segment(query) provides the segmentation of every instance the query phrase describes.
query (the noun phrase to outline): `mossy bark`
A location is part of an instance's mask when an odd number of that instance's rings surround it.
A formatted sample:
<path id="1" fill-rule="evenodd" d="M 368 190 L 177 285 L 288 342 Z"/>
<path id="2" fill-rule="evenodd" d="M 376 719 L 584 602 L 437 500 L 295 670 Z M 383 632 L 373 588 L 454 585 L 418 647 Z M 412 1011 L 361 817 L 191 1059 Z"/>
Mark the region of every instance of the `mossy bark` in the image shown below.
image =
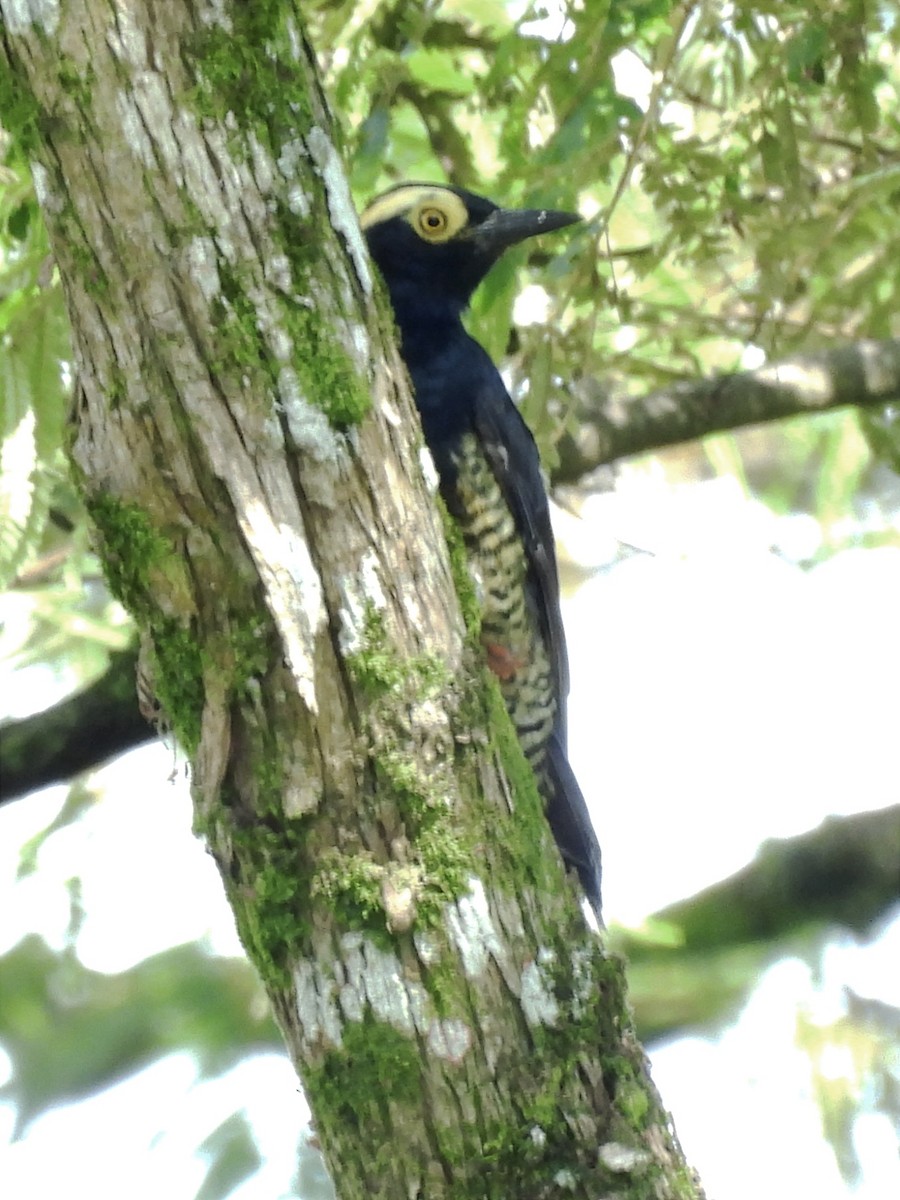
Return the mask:
<path id="1" fill-rule="evenodd" d="M 368 266 L 297 5 L 281 0 L 264 3 L 0 2 L 6 82 L 28 151 L 72 317 L 78 373 L 70 455 L 98 530 L 109 583 L 138 620 L 166 714 L 191 756 L 198 828 L 214 852 L 249 955 L 261 973 L 316 1117 L 320 1140 L 342 1196 L 699 1196 L 633 1036 L 619 963 L 587 927 L 563 872 L 505 715 L 488 688 L 460 611 L 439 510 L 423 478 L 419 429 Z"/>

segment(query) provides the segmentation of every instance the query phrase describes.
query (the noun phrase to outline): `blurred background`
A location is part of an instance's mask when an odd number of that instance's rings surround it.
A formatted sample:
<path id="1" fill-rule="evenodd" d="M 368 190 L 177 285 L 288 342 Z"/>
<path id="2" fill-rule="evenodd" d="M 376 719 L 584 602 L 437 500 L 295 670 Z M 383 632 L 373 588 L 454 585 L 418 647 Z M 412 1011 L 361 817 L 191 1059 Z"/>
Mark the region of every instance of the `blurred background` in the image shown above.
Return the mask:
<path id="1" fill-rule="evenodd" d="M 866 344 L 900 337 L 900 24 L 890 3 L 758 4 L 407 2 L 303 5 L 339 124 L 357 202 L 402 179 L 449 180 L 508 204 L 578 209 L 584 224 L 505 260 L 477 296 L 469 325 L 498 360 L 539 441 L 553 490 L 572 671 L 571 752 L 603 845 L 609 938 L 628 956 L 636 1021 L 688 1156 L 716 1200 L 900 1196 L 900 403 L 873 405 L 862 376 L 848 407 L 811 415 L 801 397 L 782 421 L 733 428 L 702 381 L 802 354 L 815 364 L 840 345 L 864 362 Z M 308 1110 L 236 935 L 212 861 L 193 835 L 187 762 L 171 741 L 153 742 L 134 701 L 134 628 L 107 590 L 63 452 L 72 369 L 63 301 L 20 145 L 0 132 L 0 621 L 0 768 L 0 1173 L 4 1194 L 22 1200 L 88 1189 L 96 1200 L 118 1197 L 328 1197 L 331 1189 L 307 1130 Z"/>

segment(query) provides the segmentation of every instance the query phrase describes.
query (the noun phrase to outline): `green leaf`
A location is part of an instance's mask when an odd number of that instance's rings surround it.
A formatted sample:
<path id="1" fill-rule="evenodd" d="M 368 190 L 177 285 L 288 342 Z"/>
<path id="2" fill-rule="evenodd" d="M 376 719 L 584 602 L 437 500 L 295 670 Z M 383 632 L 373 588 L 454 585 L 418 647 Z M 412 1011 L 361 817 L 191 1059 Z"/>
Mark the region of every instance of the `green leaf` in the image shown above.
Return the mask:
<path id="1" fill-rule="evenodd" d="M 13 209 L 7 221 L 7 228 L 11 236 L 19 241 L 23 241 L 27 238 L 30 222 L 36 213 L 36 207 L 33 201 L 25 201 Z"/>
<path id="2" fill-rule="evenodd" d="M 62 359 L 68 352 L 67 326 L 61 310 L 61 297 L 54 288 L 15 294 L 6 313 L 6 333 L 0 342 L 0 510 L 3 532 L 0 542 L 0 586 L 7 586 L 40 544 L 55 482 L 61 468 L 59 456 L 62 444 L 66 395 L 62 380 Z"/>
<path id="3" fill-rule="evenodd" d="M 806 23 L 788 40 L 785 51 L 788 78 L 795 83 L 811 83 L 819 85 L 825 83 L 824 63 L 828 49 L 829 33 L 824 23 L 811 19 Z"/>
<path id="4" fill-rule="evenodd" d="M 249 1123 L 244 1113 L 233 1113 L 220 1124 L 200 1145 L 199 1150 L 210 1163 L 203 1183 L 196 1194 L 195 1200 L 219 1200 L 232 1194 L 239 1184 L 257 1171 L 263 1163 L 255 1144 Z"/>
<path id="5" fill-rule="evenodd" d="M 471 93 L 475 85 L 475 79 L 470 68 L 467 72 L 459 63 L 457 54 L 436 50 L 417 50 L 406 58 L 406 64 L 411 77 L 426 85 L 431 89 L 453 93 L 461 96 Z"/>

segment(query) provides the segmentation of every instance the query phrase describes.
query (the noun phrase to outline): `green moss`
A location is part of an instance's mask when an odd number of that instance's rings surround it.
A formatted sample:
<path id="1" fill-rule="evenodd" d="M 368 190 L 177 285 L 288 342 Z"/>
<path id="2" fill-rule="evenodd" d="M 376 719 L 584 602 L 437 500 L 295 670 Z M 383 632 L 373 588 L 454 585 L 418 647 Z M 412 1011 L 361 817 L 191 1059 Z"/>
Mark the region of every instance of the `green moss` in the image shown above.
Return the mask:
<path id="1" fill-rule="evenodd" d="M 351 676 L 372 699 L 401 685 L 405 672 L 404 666 L 389 641 L 382 613 L 372 604 L 368 604 L 365 612 L 361 637 L 361 648 L 356 652 L 347 655 L 345 661 Z"/>
<path id="2" fill-rule="evenodd" d="M 650 1108 L 650 1103 L 646 1089 L 635 1078 L 617 1087 L 616 1106 L 633 1129 L 640 1129 L 644 1127 Z"/>
<path id="3" fill-rule="evenodd" d="M 157 667 L 154 676 L 155 690 L 177 738 L 189 756 L 193 756 L 199 744 L 204 700 L 204 657 L 193 630 L 182 626 L 172 618 L 157 618 L 151 625 L 154 651 Z"/>
<path id="4" fill-rule="evenodd" d="M 438 953 L 436 949 L 428 957 L 427 962 L 420 958 L 419 965 L 421 981 L 427 992 L 436 1016 L 440 1018 L 455 1016 L 466 1011 L 469 1001 L 466 996 L 467 982 L 460 972 L 458 958 L 454 950 Z M 442 931 L 438 931 L 434 936 L 439 936 Z"/>
<path id="5" fill-rule="evenodd" d="M 162 614 L 154 602 L 154 582 L 170 584 L 175 594 L 183 584 L 184 567 L 169 539 L 159 532 L 146 512 L 137 505 L 122 502 L 105 493 L 85 495 L 86 506 L 100 533 L 103 545 L 102 563 L 110 590 L 150 631 L 155 655 L 154 687 L 176 737 L 190 755 L 198 746 L 204 698 L 203 657 L 192 627 Z"/>
<path id="6" fill-rule="evenodd" d="M 523 752 L 496 678 L 486 668 L 485 673 L 485 695 L 487 703 L 489 725 L 493 740 L 505 772 L 520 804 L 524 803 L 533 819 L 543 818 L 543 805 L 534 774 Z"/>
<path id="7" fill-rule="evenodd" d="M 422 770 L 421 766 L 408 752 L 398 749 L 383 749 L 378 752 L 377 765 L 380 774 L 389 785 L 391 791 L 396 795 L 402 796 L 412 808 L 420 810 L 427 805 L 429 782 L 427 774 Z"/>
<path id="8" fill-rule="evenodd" d="M 170 540 L 157 529 L 146 512 L 136 505 L 120 502 L 106 493 L 85 496 L 87 507 L 101 534 L 103 567 L 111 592 L 131 611 L 151 635 L 155 659 L 154 688 L 178 741 L 191 756 L 199 744 L 205 693 L 205 674 L 215 669 L 223 681 L 226 695 L 242 695 L 250 679 L 266 670 L 271 655 L 266 622 L 257 615 L 242 623 L 231 621 L 229 612 L 224 614 L 220 630 L 213 632 L 202 646 L 198 640 L 194 621 L 164 614 L 154 601 L 157 593 L 169 597 L 170 606 L 190 613 L 193 603 L 185 562 Z"/>
<path id="9" fill-rule="evenodd" d="M 223 871 L 240 938 L 262 979 L 269 987 L 282 990 L 292 983 L 288 964 L 309 951 L 312 867 L 310 844 L 311 816 L 285 817 L 282 804 L 284 785 L 279 751 L 268 728 L 244 727 L 243 757 L 246 768 L 253 772 L 254 789 L 243 788 L 239 795 L 226 780 L 220 800 L 207 816 L 199 816 L 201 831 L 215 848 L 224 846 L 229 869 Z"/>
<path id="10" fill-rule="evenodd" d="M 252 131 L 261 143 L 296 154 L 314 121 L 307 94 L 312 84 L 291 44 L 297 32 L 288 28 L 289 10 L 276 0 L 257 0 L 234 8 L 228 28 L 213 24 L 189 41 L 187 52 L 194 61 L 198 82 L 190 97 L 199 115 L 222 123 L 226 118 L 244 134 Z M 368 387 L 317 304 L 308 302 L 315 294 L 315 277 L 321 274 L 323 256 L 321 232 L 329 218 L 324 209 L 304 222 L 284 203 L 277 210 L 278 225 L 284 233 L 281 247 L 292 268 L 294 294 L 305 298 L 301 303 L 284 296 L 281 311 L 284 327 L 294 347 L 293 364 L 305 395 L 323 411 L 335 427 L 346 428 L 358 424 L 372 407 Z M 281 365 L 274 363 L 257 330 L 255 310 L 241 297 L 242 287 L 230 288 L 223 282 L 232 311 L 226 314 L 225 330 L 234 364 L 265 365 L 274 383 Z M 247 137 L 235 138 L 234 152 L 249 153 Z"/>
<path id="11" fill-rule="evenodd" d="M 419 833 L 446 810 L 451 799 L 447 794 L 453 785 L 449 779 L 446 764 L 425 766 L 412 746 L 386 748 L 383 736 L 381 745 L 373 747 L 373 757 L 379 794 L 389 796 L 395 805 L 402 825 L 410 833 Z"/>
<path id="12" fill-rule="evenodd" d="M 256 748 L 255 761 L 255 776 L 257 789 L 255 811 L 258 817 L 279 821 L 283 813 L 283 799 L 285 784 L 280 763 L 279 748 L 275 743 L 275 735 L 268 730 L 262 744 Z"/>
<path id="13" fill-rule="evenodd" d="M 647 1077 L 642 1052 L 636 1038 L 623 1037 L 620 1013 L 629 1012 L 624 962 L 617 956 L 604 951 L 599 943 L 591 944 L 589 952 L 573 963 L 564 933 L 556 949 L 556 963 L 546 968 L 551 977 L 554 996 L 560 1009 L 560 1019 L 553 1025 L 547 1025 L 533 1031 L 537 1056 L 547 1069 L 560 1069 L 564 1075 L 575 1070 L 586 1054 L 596 1053 L 596 1046 L 619 1047 L 618 1051 L 602 1056 L 604 1084 L 614 1104 L 609 1137 L 631 1144 L 651 1123 L 666 1119 L 655 1104 Z"/>
<path id="14" fill-rule="evenodd" d="M 381 890 L 386 868 L 376 862 L 371 852 L 346 853 L 336 849 L 329 849 L 319 858 L 311 892 L 328 900 L 339 922 L 348 927 L 383 931 L 385 926 Z"/>
<path id="15" fill-rule="evenodd" d="M 111 593 L 138 617 L 147 616 L 151 609 L 149 597 L 152 570 L 162 564 L 173 552 L 172 543 L 157 530 L 147 513 L 137 505 L 121 502 L 107 493 L 85 495 L 86 506 L 103 539 L 103 568 Z"/>
<path id="16" fill-rule="evenodd" d="M 226 356 L 221 365 L 225 367 L 236 364 L 244 368 L 251 366 L 259 367 L 264 361 L 265 350 L 258 328 L 256 311 L 231 264 L 223 260 L 218 269 L 221 292 L 212 302 L 212 308 Z"/>
<path id="17" fill-rule="evenodd" d="M 65 239 L 65 252 L 73 269 L 88 295 L 97 300 L 107 298 L 109 291 L 109 281 L 100 262 L 91 248 L 89 240 L 79 230 L 78 234 Z M 117 408 L 128 392 L 115 363 L 106 364 L 108 379 L 111 374 L 114 382 L 106 388 L 105 394 L 108 406 L 113 409 Z M 66 211 L 58 221 L 63 228 L 78 226 L 79 220 L 72 205 L 66 200 Z"/>
<path id="18" fill-rule="evenodd" d="M 370 412 L 372 403 L 370 393 L 359 377 L 355 368 L 334 336 L 324 328 L 320 310 L 298 306 L 288 315 L 287 326 L 295 351 L 293 362 L 307 396 L 317 398 L 319 406 L 335 428 L 346 429 L 359 424 Z"/>
<path id="19" fill-rule="evenodd" d="M 246 693 L 252 679 L 268 669 L 272 654 L 268 620 L 257 614 L 236 622 L 226 596 L 220 623 L 200 643 L 193 620 L 187 622 L 161 611 L 154 601 L 155 592 L 186 601 L 180 611 L 190 611 L 191 596 L 186 594 L 185 565 L 169 540 L 157 530 L 149 516 L 138 507 L 101 494 L 86 500 L 101 533 L 106 569 L 112 591 L 136 614 L 150 635 L 155 657 L 154 687 L 179 742 L 192 757 L 199 746 L 206 689 L 212 679 L 221 687 L 224 701 Z M 281 807 L 282 783 L 279 750 L 268 742 L 264 721 L 257 727 L 251 719 L 244 723 L 241 749 L 244 772 L 253 773 L 252 821 L 247 821 L 247 800 L 224 794 L 214 812 L 205 815 L 198 804 L 198 818 L 213 845 L 222 848 L 229 865 L 228 882 L 239 931 L 265 981 L 281 988 L 289 982 L 286 962 L 309 942 L 310 872 L 307 846 L 308 819 L 285 820 Z M 248 604 L 243 582 L 237 581 L 232 599 L 235 611 L 246 611 Z"/>
<path id="20" fill-rule="evenodd" d="M 236 695 L 243 695 L 250 680 L 263 674 L 268 668 L 271 657 L 268 626 L 261 616 L 251 616 L 245 623 L 232 625 L 228 630 L 229 670 L 231 677 L 231 691 Z M 271 757 L 266 755 L 266 761 L 271 763 Z"/>
<path id="21" fill-rule="evenodd" d="M 448 1196 L 466 1200 L 476 1195 L 485 1200 L 507 1200 L 511 1197 L 546 1195 L 584 1194 L 584 1187 L 597 1183 L 596 1171 L 591 1163 L 579 1163 L 575 1156 L 571 1129 L 562 1110 L 555 1081 L 548 1085 L 550 1093 L 545 1103 L 526 1100 L 521 1104 L 519 1119 L 507 1126 L 495 1121 L 485 1134 L 481 1125 L 469 1130 L 461 1129 L 457 1142 L 444 1151 L 454 1168 L 454 1179 L 458 1181 Z M 533 1091 L 533 1078 L 524 1082 L 523 1093 Z M 563 1175 L 571 1182 L 568 1186 L 560 1181 Z"/>
<path id="22" fill-rule="evenodd" d="M 387 930 L 383 889 L 389 882 L 394 888 L 407 887 L 411 890 L 411 909 L 418 929 L 440 928 L 446 904 L 464 893 L 471 870 L 472 855 L 463 842 L 449 827 L 446 820 L 434 816 L 430 822 L 423 824 L 410 846 L 409 862 L 378 862 L 372 852 L 365 850 L 353 853 L 331 848 L 318 856 L 311 891 L 313 896 L 327 899 L 339 922 L 346 927 L 365 931 L 377 940 L 384 938 Z"/>
<path id="23" fill-rule="evenodd" d="M 373 745 L 372 751 L 378 790 L 382 796 L 389 796 L 396 808 L 399 819 L 409 835 L 416 835 L 424 825 L 437 818 L 441 808 L 446 809 L 447 799 L 442 783 L 441 772 L 431 776 L 416 759 L 416 748 L 411 744 L 405 748 L 387 750 Z"/>
<path id="24" fill-rule="evenodd" d="M 372 755 L 379 786 L 390 793 L 424 870 L 417 918 L 427 926 L 437 921 L 446 902 L 463 894 L 472 868 L 473 845 L 459 836 L 448 802 L 459 787 L 455 775 L 459 767 L 453 750 L 437 756 L 441 765 L 435 768 L 408 736 L 407 715 L 416 701 L 435 695 L 445 702 L 448 689 L 454 687 L 461 722 L 468 728 L 487 729 L 517 800 L 515 813 L 504 821 L 493 809 L 480 814 L 483 827 L 494 831 L 512 872 L 525 871 L 539 891 L 546 889 L 554 861 L 545 854 L 548 835 L 544 807 L 532 769 L 525 758 L 495 678 L 484 669 L 467 681 L 453 683 L 443 662 L 427 655 L 401 659 L 387 634 L 382 614 L 372 607 L 366 612 L 361 649 L 346 659 L 351 675 L 372 702 L 367 724 L 372 731 Z"/>
<path id="25" fill-rule="evenodd" d="M 555 968 L 548 957 L 545 969 L 560 1010 L 556 1024 L 532 1029 L 532 1049 L 523 1058 L 506 1062 L 506 1081 L 516 1100 L 514 1121 L 490 1125 L 485 1113 L 469 1124 L 461 1122 L 440 1129 L 440 1155 L 452 1165 L 456 1189 L 449 1194 L 467 1198 L 474 1195 L 505 1200 L 510 1196 L 566 1194 L 568 1180 L 575 1194 L 620 1194 L 624 1179 L 597 1161 L 594 1150 L 571 1137 L 581 1118 L 596 1122 L 598 1115 L 591 1097 L 585 1096 L 582 1114 L 571 1081 L 596 1054 L 598 1044 L 622 1046 L 622 1053 L 610 1057 L 603 1081 L 614 1089 L 614 1108 L 604 1123 L 603 1139 L 645 1149 L 643 1133 L 652 1123 L 665 1123 L 665 1114 L 656 1106 L 642 1074 L 642 1053 L 637 1043 L 623 1037 L 618 1023 L 624 1002 L 622 964 L 605 956 L 600 946 L 584 942 L 583 929 L 575 929 L 561 929 L 554 948 Z M 440 970 L 440 961 L 426 972 L 426 983 L 436 1009 L 442 1013 L 459 1011 L 459 981 Z M 628 1195 L 650 1200 L 661 1173 L 657 1163 L 648 1158 L 644 1166 L 638 1164 L 628 1177 Z M 687 1175 L 683 1195 L 694 1195 Z M 571 946 L 579 946 L 577 959 L 573 959 Z"/>
<path id="26" fill-rule="evenodd" d="M 562 1174 L 568 1177 L 577 1195 L 586 1188 L 593 1194 L 619 1193 L 623 1179 L 597 1162 L 589 1150 L 576 1151 L 570 1130 L 578 1125 L 579 1113 L 573 1103 L 571 1080 L 596 1053 L 598 1044 L 623 1046 L 623 1053 L 610 1057 L 604 1068 L 604 1083 L 613 1089 L 615 1107 L 606 1125 L 606 1139 L 643 1148 L 641 1133 L 650 1123 L 666 1120 L 656 1106 L 641 1074 L 641 1050 L 635 1041 L 633 1055 L 626 1050 L 617 1021 L 624 1001 L 622 963 L 605 956 L 599 945 L 590 948 L 584 943 L 583 930 L 561 930 L 555 948 L 555 966 L 545 966 L 560 1012 L 555 1025 L 533 1028 L 533 1050 L 526 1063 L 508 1063 L 508 1079 L 517 1098 L 518 1119 L 510 1125 L 496 1124 L 485 1136 L 483 1126 L 458 1127 L 458 1140 L 441 1147 L 462 1177 L 455 1195 L 504 1198 L 528 1194 L 562 1195 L 567 1189 L 559 1181 Z M 638 1167 L 630 1174 L 628 1195 L 650 1200 L 661 1171 L 655 1162 L 648 1160 L 645 1168 Z M 574 964 L 569 946 L 578 945 L 588 952 Z M 585 1119 L 597 1118 L 590 1100 L 586 1099 Z M 521 1085 L 517 1086 L 515 1072 L 521 1071 Z M 474 1154 L 472 1145 L 484 1147 Z"/>
<path id="27" fill-rule="evenodd" d="M 281 304 L 281 320 L 294 351 L 292 362 L 305 397 L 324 411 L 333 427 L 345 428 L 358 424 L 371 408 L 371 395 L 334 333 L 324 326 L 321 312 L 316 306 L 283 297 Z M 216 364 L 217 369 L 245 374 L 263 371 L 273 392 L 277 390 L 282 364 L 275 360 L 259 329 L 257 312 L 247 293 L 246 285 L 228 264 L 220 263 L 221 296 L 214 305 L 219 326 L 223 356 Z M 315 253 L 304 254 L 300 248 L 304 234 L 295 217 L 283 209 L 281 219 L 294 233 L 284 251 L 292 265 L 295 291 L 308 296 L 310 276 L 319 268 L 319 235 Z"/>
<path id="28" fill-rule="evenodd" d="M 256 0 L 251 4 L 233 6 L 228 25 L 211 23 L 188 42 L 186 50 L 194 62 L 199 80 L 192 98 L 199 114 L 221 122 L 228 114 L 245 128 L 261 127 L 281 133 L 308 127 L 312 119 L 307 94 L 310 85 L 303 72 L 303 65 L 289 49 L 292 36 L 287 27 L 289 8 L 278 0 Z M 268 52 L 272 46 L 278 47 L 278 53 Z"/>
<path id="29" fill-rule="evenodd" d="M 532 768 L 525 757 L 495 677 L 485 667 L 484 674 L 484 702 L 487 707 L 487 722 L 491 739 L 516 800 L 515 811 L 504 825 L 504 842 L 516 864 L 521 866 L 534 881 L 538 892 L 548 888 L 552 860 L 548 860 L 545 850 L 548 829 L 542 800 Z"/>
<path id="30" fill-rule="evenodd" d="M 471 639 L 475 642 L 480 637 L 481 627 L 481 608 L 468 564 L 468 557 L 461 530 L 449 513 L 442 498 L 438 495 L 437 504 L 442 518 L 453 580 L 467 631 Z"/>
<path id="31" fill-rule="evenodd" d="M 287 966 L 292 956 L 305 952 L 310 933 L 311 878 L 308 843 L 308 818 L 282 819 L 277 822 L 261 821 L 248 828 L 232 827 L 228 830 L 243 879 L 234 880 L 230 892 L 239 934 L 263 980 L 272 987 L 283 988 L 291 982 Z"/>
<path id="32" fill-rule="evenodd" d="M 82 112 L 86 112 L 90 108 L 92 100 L 92 87 L 95 77 L 95 72 L 89 60 L 85 67 L 76 63 L 68 56 L 62 55 L 59 60 L 59 81 L 62 88 L 66 93 L 77 105 Z"/>
<path id="33" fill-rule="evenodd" d="M 630 1145 L 653 1123 L 664 1119 L 656 1105 L 644 1068 L 642 1049 L 622 1026 L 622 1014 L 630 1012 L 626 995 L 624 962 L 615 955 L 607 954 L 599 942 L 583 942 L 583 932 L 560 930 L 554 957 L 544 968 L 560 1012 L 555 1024 L 533 1028 L 535 1072 L 540 1078 L 565 1080 L 578 1071 L 578 1063 L 595 1054 L 597 1046 L 618 1046 L 618 1050 L 600 1058 L 605 1087 L 614 1104 L 607 1136 Z M 574 960 L 570 947 L 577 943 L 583 948 Z"/>
<path id="34" fill-rule="evenodd" d="M 328 327 L 323 316 L 323 305 L 287 301 L 283 309 L 286 327 L 294 347 L 293 362 L 305 394 L 314 400 L 336 428 L 348 428 L 359 424 L 371 409 L 371 392 L 333 330 Z M 280 229 L 291 232 L 281 245 L 291 266 L 295 291 L 302 296 L 315 298 L 317 289 L 316 277 L 321 274 L 321 233 L 315 217 L 301 225 L 295 215 L 284 205 L 279 205 Z M 327 213 L 318 214 L 318 222 L 328 223 Z"/>
<path id="35" fill-rule="evenodd" d="M 387 631 L 383 613 L 371 604 L 367 604 L 360 637 L 361 647 L 357 652 L 346 655 L 346 664 L 352 677 L 366 692 L 371 699 L 382 697 L 387 693 L 403 689 L 408 699 L 420 699 L 450 686 L 451 676 L 445 663 L 436 655 L 423 654 L 402 658 L 391 641 Z"/>
<path id="36" fill-rule="evenodd" d="M 373 1107 L 383 1115 L 386 1104 L 398 1104 L 418 1112 L 422 1099 L 420 1089 L 421 1066 L 415 1041 L 367 1012 L 360 1022 L 346 1022 L 342 1030 L 343 1044 L 341 1048 L 329 1050 L 321 1067 L 308 1070 L 305 1077 L 306 1090 L 315 1099 L 317 1116 L 326 1125 L 336 1123 L 352 1129 L 361 1126 L 360 1114 Z"/>
<path id="37" fill-rule="evenodd" d="M 418 903 L 419 923 L 424 927 L 437 927 L 442 919 L 446 904 L 460 897 L 466 892 L 472 869 L 473 854 L 471 846 L 453 829 L 449 818 L 443 815 L 421 830 L 416 841 L 416 848 L 424 870 L 424 884 Z"/>
<path id="38" fill-rule="evenodd" d="M 590 941 L 590 953 L 579 959 L 576 970 L 563 958 L 566 968 L 562 978 L 557 980 L 557 995 L 570 1015 L 570 1028 L 573 1040 L 570 1052 L 576 1056 L 581 1053 L 584 1044 L 616 1045 L 621 1041 L 620 1014 L 629 1011 L 624 960 L 604 950 L 598 941 Z M 620 1072 L 613 1072 L 612 1085 L 620 1078 L 635 1079 L 635 1063 L 644 1063 L 638 1047 L 635 1058 L 622 1059 Z M 561 947 L 566 950 L 566 938 Z M 554 1045 L 554 1052 L 560 1048 Z"/>
<path id="39" fill-rule="evenodd" d="M 402 658 L 388 636 L 382 612 L 369 605 L 364 617 L 360 649 L 346 658 L 347 669 L 369 703 L 363 718 L 363 733 L 369 740 L 378 793 L 389 796 L 410 845 L 408 862 L 377 865 L 367 860 L 363 871 L 354 873 L 343 860 L 340 873 L 332 873 L 327 883 L 330 895 L 338 891 L 355 905 L 359 920 L 368 921 L 376 903 L 382 905 L 381 890 L 386 874 L 409 866 L 414 883 L 416 923 L 427 926 L 438 924 L 444 905 L 464 892 L 473 854 L 453 825 L 453 798 L 458 786 L 454 776 L 454 750 L 448 729 L 439 736 L 447 741 L 425 747 L 428 734 L 411 715 L 422 702 L 446 704 L 449 697 L 457 698 L 446 664 L 435 655 L 423 654 Z"/>

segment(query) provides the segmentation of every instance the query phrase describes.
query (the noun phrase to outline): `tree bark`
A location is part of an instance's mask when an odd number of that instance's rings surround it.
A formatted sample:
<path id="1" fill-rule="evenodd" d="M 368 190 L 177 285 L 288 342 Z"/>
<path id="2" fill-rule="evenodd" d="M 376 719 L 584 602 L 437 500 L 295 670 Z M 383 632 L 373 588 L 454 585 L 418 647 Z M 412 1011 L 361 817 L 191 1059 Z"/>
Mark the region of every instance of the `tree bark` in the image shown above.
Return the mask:
<path id="1" fill-rule="evenodd" d="M 216 857 L 243 941 L 262 978 L 311 1102 L 324 1151 L 342 1196 L 699 1196 L 632 1031 L 619 964 L 589 930 L 564 876 L 521 753 L 461 617 L 453 580 L 465 595 L 465 572 L 451 568 L 438 507 L 424 480 L 415 412 L 381 312 L 297 5 L 93 0 L 0 0 L 7 114 L 30 158 L 72 319 L 78 374 L 71 456 L 98 533 L 109 584 L 136 617 L 166 715 L 192 760 L 196 821 Z"/>

